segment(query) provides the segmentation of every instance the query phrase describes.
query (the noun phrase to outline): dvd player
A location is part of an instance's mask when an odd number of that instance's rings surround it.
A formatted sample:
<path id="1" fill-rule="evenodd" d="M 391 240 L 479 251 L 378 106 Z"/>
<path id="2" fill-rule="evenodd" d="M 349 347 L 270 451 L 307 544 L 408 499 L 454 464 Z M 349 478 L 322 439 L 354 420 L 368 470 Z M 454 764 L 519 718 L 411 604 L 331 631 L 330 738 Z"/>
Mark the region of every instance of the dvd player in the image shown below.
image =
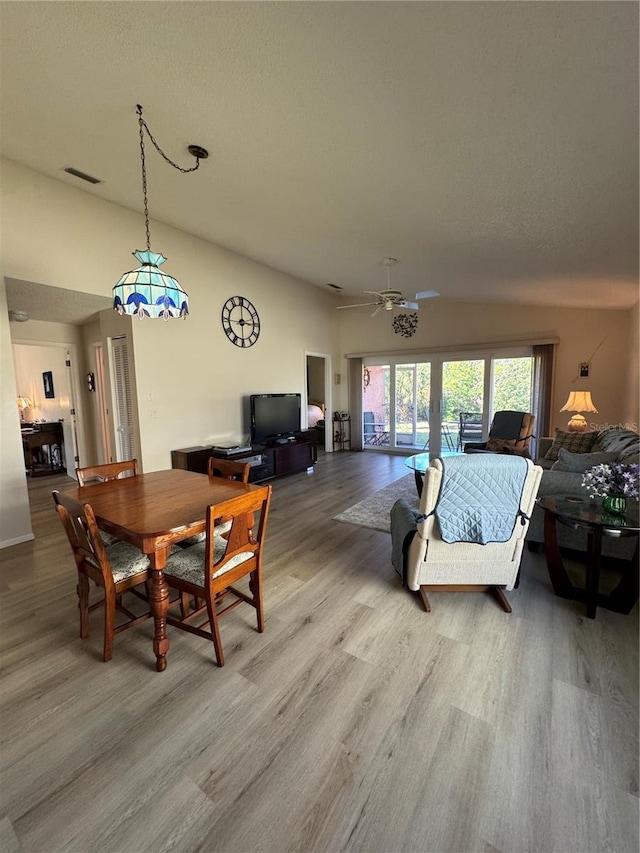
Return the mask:
<path id="1" fill-rule="evenodd" d="M 234 455 L 239 453 L 248 452 L 252 449 L 250 445 L 235 445 L 233 446 L 213 446 L 214 453 L 221 455 Z"/>

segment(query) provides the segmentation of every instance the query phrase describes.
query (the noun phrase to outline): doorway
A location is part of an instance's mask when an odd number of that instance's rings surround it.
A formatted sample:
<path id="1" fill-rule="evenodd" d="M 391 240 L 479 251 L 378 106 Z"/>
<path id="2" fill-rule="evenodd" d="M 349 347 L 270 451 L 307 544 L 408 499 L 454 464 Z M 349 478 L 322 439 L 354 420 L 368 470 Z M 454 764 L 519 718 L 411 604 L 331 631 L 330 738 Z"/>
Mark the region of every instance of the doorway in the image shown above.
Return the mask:
<path id="1" fill-rule="evenodd" d="M 305 353 L 306 382 L 305 386 L 306 394 L 306 420 L 303 416 L 303 427 L 316 430 L 319 447 L 329 452 L 333 449 L 331 413 L 331 359 L 327 354 L 315 353 Z"/>
<path id="2" fill-rule="evenodd" d="M 70 476 L 75 478 L 75 468 L 81 464 L 80 460 L 86 457 L 86 450 L 81 405 L 77 391 L 80 381 L 74 344 L 41 343 L 16 340 L 13 344 L 14 374 L 19 395 L 28 401 L 30 405 L 21 411 L 21 423 L 53 423 L 62 425 L 62 465 Z"/>

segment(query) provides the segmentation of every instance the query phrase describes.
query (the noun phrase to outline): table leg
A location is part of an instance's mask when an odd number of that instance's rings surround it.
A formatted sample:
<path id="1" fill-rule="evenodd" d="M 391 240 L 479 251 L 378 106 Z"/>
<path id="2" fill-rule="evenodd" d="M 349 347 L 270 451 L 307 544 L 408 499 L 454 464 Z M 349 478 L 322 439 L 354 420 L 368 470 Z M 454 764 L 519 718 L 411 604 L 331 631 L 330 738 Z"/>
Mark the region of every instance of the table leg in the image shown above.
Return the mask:
<path id="1" fill-rule="evenodd" d="M 633 608 L 639 596 L 640 578 L 640 537 L 636 542 L 636 547 L 632 558 L 617 585 L 606 598 L 606 602 L 603 604 L 603 595 L 599 596 L 601 606 L 606 606 L 610 610 L 623 614 L 629 614 Z"/>
<path id="2" fill-rule="evenodd" d="M 600 575 L 601 552 L 602 540 L 602 528 L 598 526 L 589 531 L 588 538 L 587 563 L 586 583 L 587 615 L 588 618 L 595 618 L 597 609 Z"/>
<path id="3" fill-rule="evenodd" d="M 575 590 L 572 582 L 564 566 L 561 556 L 558 542 L 555 516 L 545 509 L 544 522 L 544 545 L 548 571 L 555 595 L 561 597 L 575 599 Z"/>
<path id="4" fill-rule="evenodd" d="M 165 670 L 167 665 L 166 655 L 169 649 L 169 642 L 166 631 L 166 618 L 169 608 L 169 588 L 164 577 L 164 569 L 170 548 L 164 548 L 149 555 L 151 571 L 151 577 L 149 587 L 149 595 L 150 607 L 154 620 L 154 634 L 153 649 L 156 656 L 156 670 L 160 672 Z"/>

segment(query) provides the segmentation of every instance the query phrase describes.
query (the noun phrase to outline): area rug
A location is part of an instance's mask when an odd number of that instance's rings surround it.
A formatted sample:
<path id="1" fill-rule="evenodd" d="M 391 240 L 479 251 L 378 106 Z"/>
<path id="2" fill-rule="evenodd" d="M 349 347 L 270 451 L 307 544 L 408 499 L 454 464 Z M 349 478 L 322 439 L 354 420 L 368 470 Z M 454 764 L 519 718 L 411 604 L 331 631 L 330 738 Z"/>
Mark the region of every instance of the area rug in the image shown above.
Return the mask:
<path id="1" fill-rule="evenodd" d="M 414 475 L 410 474 L 400 479 L 395 481 L 332 518 L 335 520 L 386 532 L 390 532 L 390 511 L 395 501 L 402 498 L 417 508 L 419 503 Z"/>

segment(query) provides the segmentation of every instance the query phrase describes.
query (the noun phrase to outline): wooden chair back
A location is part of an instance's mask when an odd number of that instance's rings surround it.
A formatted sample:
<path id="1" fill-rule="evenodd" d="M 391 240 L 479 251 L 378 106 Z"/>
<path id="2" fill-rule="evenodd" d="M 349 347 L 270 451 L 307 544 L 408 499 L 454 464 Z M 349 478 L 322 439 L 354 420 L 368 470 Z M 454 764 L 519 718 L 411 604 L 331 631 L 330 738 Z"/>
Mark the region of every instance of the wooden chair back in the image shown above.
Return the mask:
<path id="1" fill-rule="evenodd" d="M 80 618 L 80 637 L 85 640 L 89 635 L 89 613 L 100 607 L 105 607 L 103 661 L 111 660 L 113 651 L 114 635 L 152 617 L 148 607 L 148 597 L 135 588 L 148 581 L 148 570 L 135 571 L 118 580 L 114 578 L 113 568 L 100 533 L 92 507 L 87 503 L 83 504 L 57 490 L 52 493 L 56 508 L 68 538 L 76 564 L 78 575 L 77 593 Z M 122 596 L 127 591 L 145 601 L 147 608 L 142 614 L 133 613 L 123 603 Z M 104 598 L 90 605 L 89 579 L 104 590 Z M 121 541 L 116 547 L 122 560 L 122 549 L 137 550 Z M 124 615 L 127 621 L 117 626 L 115 622 L 116 610 Z"/>
<path id="2" fill-rule="evenodd" d="M 56 508 L 66 533 L 78 570 L 85 573 L 101 586 L 113 588 L 114 584 L 110 565 L 94 514 L 90 504 L 82 504 L 74 499 L 55 490 L 52 494 Z"/>
<path id="3" fill-rule="evenodd" d="M 91 466 L 76 468 L 76 474 L 80 486 L 86 485 L 89 481 L 94 480 L 102 482 L 119 478 L 126 476 L 134 476 L 139 474 L 139 468 L 137 459 L 134 459 Z"/>
<path id="4" fill-rule="evenodd" d="M 227 543 L 225 553 L 219 561 L 215 563 L 214 540 L 216 522 L 221 516 L 221 509 L 216 504 L 207 508 L 207 535 L 205 557 L 205 563 L 208 573 L 216 587 L 214 576 L 232 559 L 240 553 L 252 552 L 254 557 L 246 564 L 240 564 L 239 568 L 243 568 L 238 577 L 242 576 L 255 569 L 255 561 L 260 558 L 272 492 L 272 486 L 267 484 L 265 492 L 250 492 L 224 504 L 227 511 L 226 519 L 232 524 L 225 536 Z M 221 588 L 228 586 L 232 581 L 225 574 Z M 259 518 L 257 528 L 255 521 L 257 514 Z"/>
<path id="5" fill-rule="evenodd" d="M 258 632 L 263 632 L 265 623 L 262 584 L 262 551 L 273 486 L 269 484 L 261 489 L 249 492 L 219 506 L 213 505 L 207 508 L 204 561 L 202 565 L 202 551 L 196 547 L 187 549 L 195 570 L 203 569 L 203 586 L 193 580 L 190 569 L 184 574 L 172 573 L 172 560 L 185 559 L 176 554 L 169 558 L 165 572 L 166 580 L 170 587 L 179 590 L 181 614 L 179 619 L 167 615 L 167 623 L 213 642 L 218 666 L 224 666 L 224 655 L 218 621 L 221 616 L 245 601 L 256 609 Z M 217 533 L 216 520 L 220 519 L 222 510 L 230 525 L 224 535 L 227 545 L 216 561 L 216 543 L 220 544 L 220 537 Z M 232 585 L 245 575 L 250 575 L 249 594 Z M 202 616 L 207 617 L 201 625 L 189 624 Z M 195 599 L 195 609 L 190 613 L 190 596 Z M 233 597 L 231 603 L 226 603 L 226 596 Z"/>
<path id="6" fill-rule="evenodd" d="M 208 461 L 208 476 L 238 481 L 244 483 L 248 483 L 251 468 L 249 464 L 240 461 L 236 461 L 214 457 L 210 457 Z"/>

